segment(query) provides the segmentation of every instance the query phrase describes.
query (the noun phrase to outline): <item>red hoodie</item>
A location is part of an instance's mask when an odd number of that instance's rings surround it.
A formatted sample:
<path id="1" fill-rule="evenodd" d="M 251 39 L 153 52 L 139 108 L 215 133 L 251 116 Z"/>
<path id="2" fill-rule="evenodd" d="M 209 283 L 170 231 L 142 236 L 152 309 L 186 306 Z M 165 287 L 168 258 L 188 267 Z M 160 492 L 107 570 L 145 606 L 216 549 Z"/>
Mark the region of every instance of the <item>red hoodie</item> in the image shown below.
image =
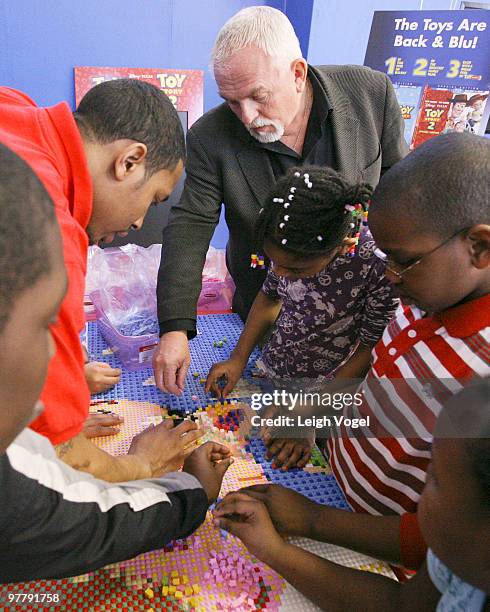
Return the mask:
<path id="1" fill-rule="evenodd" d="M 80 134 L 68 105 L 64 102 L 48 108 L 39 108 L 27 95 L 12 89 L 0 87 L 0 141 L 15 152 L 28 163 L 41 181 L 53 200 L 63 240 L 64 260 L 69 282 L 68 292 L 61 306 L 57 323 L 51 327 L 57 350 L 49 366 L 48 375 L 41 397 L 45 405 L 45 411 L 30 427 L 49 438 L 53 444 L 59 444 L 73 437 L 79 433 L 88 414 L 90 395 L 84 375 L 84 360 L 79 335 L 84 325 L 83 302 L 88 244 L 86 230 L 92 211 L 92 183 Z"/>

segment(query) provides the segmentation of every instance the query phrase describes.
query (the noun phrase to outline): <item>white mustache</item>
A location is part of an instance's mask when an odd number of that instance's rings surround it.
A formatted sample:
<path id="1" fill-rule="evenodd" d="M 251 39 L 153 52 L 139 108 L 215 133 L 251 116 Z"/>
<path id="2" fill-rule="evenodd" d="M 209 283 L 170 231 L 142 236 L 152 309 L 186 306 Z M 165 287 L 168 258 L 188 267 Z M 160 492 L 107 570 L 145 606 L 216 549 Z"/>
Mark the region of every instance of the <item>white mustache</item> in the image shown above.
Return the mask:
<path id="1" fill-rule="evenodd" d="M 280 127 L 283 127 L 281 123 L 277 121 L 264 119 L 265 118 L 260 118 L 255 119 L 252 123 L 246 125 L 250 129 L 251 129 L 268 126 L 272 126 L 277 129 Z"/>
<path id="2" fill-rule="evenodd" d="M 274 120 L 259 117 L 249 124 L 244 124 L 247 130 L 254 138 L 263 143 L 274 142 L 280 139 L 285 131 L 282 122 Z M 266 133 L 257 132 L 255 129 L 267 126 L 273 126 L 273 131 Z"/>

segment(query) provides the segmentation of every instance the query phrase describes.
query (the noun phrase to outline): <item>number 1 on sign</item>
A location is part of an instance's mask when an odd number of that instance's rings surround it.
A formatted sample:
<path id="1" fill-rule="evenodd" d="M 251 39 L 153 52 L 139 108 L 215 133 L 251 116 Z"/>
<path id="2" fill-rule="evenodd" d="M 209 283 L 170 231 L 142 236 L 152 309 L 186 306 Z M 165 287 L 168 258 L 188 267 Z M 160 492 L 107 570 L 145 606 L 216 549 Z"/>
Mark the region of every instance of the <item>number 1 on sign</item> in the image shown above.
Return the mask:
<path id="1" fill-rule="evenodd" d="M 389 57 L 385 62 L 386 67 L 387 65 L 387 74 L 389 75 L 393 75 L 395 70 L 396 63 L 398 58 L 396 57 Z"/>

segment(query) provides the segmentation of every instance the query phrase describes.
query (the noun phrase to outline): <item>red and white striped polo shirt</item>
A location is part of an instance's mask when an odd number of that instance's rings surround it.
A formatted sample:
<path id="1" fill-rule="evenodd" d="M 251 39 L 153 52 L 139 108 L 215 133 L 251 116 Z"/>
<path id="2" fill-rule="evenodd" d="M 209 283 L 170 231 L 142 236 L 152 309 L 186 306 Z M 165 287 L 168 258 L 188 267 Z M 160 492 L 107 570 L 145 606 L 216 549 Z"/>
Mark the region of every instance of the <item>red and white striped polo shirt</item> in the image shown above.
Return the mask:
<path id="1" fill-rule="evenodd" d="M 429 460 L 434 424 L 443 403 L 462 388 L 472 377 L 490 377 L 490 294 L 429 317 L 415 307 L 400 307 L 394 320 L 390 323 L 373 351 L 371 369 L 360 387 L 363 395 L 363 405 L 349 409 L 347 416 L 360 417 L 371 416 L 371 426 L 355 437 L 349 436 L 344 425 L 339 428 L 339 437 L 330 439 L 328 446 L 332 470 L 348 501 L 354 510 L 374 514 L 414 513 L 424 485 Z"/>

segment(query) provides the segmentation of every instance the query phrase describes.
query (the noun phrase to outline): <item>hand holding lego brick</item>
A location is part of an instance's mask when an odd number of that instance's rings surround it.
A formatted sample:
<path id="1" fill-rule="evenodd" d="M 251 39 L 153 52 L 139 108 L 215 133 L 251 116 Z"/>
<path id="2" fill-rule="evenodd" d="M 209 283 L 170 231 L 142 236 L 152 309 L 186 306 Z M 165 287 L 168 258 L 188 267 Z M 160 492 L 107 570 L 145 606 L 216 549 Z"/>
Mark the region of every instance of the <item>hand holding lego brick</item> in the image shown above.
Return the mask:
<path id="1" fill-rule="evenodd" d="M 229 358 L 231 359 L 214 364 L 209 372 L 206 383 L 205 388 L 206 393 L 212 392 L 220 399 L 225 398 L 232 390 L 238 381 L 246 365 L 246 361 L 244 362 L 235 357 Z M 219 382 L 223 380 L 226 381 L 223 387 Z"/>
<path id="2" fill-rule="evenodd" d="M 121 375 L 121 370 L 118 368 L 113 368 L 108 364 L 104 362 L 87 362 L 84 367 L 86 380 L 91 394 L 94 394 L 104 392 L 112 388 L 119 382 Z"/>
<path id="3" fill-rule="evenodd" d="M 302 495 L 288 488 L 273 484 L 262 484 L 260 485 L 253 485 L 240 490 L 240 494 L 248 496 L 265 504 L 274 525 L 278 532 L 285 535 L 294 536 L 312 537 L 315 516 L 318 511 L 318 505 Z"/>
<path id="4" fill-rule="evenodd" d="M 240 492 L 235 492 L 227 495 L 216 507 L 213 512 L 217 526 L 227 531 L 240 539 L 251 553 L 264 562 L 271 564 L 272 560 L 279 557 L 285 545 L 284 541 L 276 530 L 266 507 L 264 503 Z"/>
<path id="5" fill-rule="evenodd" d="M 207 442 L 192 452 L 186 459 L 182 470 L 193 475 L 199 480 L 207 495 L 210 503 L 214 502 L 218 497 L 225 472 L 233 462 L 230 449 L 221 444 L 213 442 Z"/>
<path id="6" fill-rule="evenodd" d="M 128 454 L 138 457 L 145 465 L 148 477 L 156 477 L 168 472 L 175 471 L 181 467 L 189 451 L 189 447 L 204 434 L 193 421 L 187 420 L 174 428 L 172 420 L 164 420 L 160 425 L 151 426 L 133 438 Z"/>

